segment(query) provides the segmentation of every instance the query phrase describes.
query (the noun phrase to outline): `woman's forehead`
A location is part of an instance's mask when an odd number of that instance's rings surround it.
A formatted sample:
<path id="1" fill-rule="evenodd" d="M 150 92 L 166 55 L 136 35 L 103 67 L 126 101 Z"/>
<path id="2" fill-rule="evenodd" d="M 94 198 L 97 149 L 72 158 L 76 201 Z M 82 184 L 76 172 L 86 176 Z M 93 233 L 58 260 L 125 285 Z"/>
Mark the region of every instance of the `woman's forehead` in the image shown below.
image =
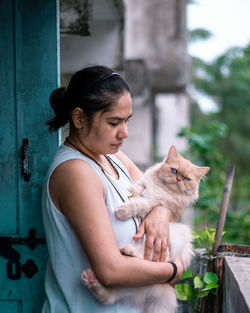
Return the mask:
<path id="1" fill-rule="evenodd" d="M 131 97 L 129 93 L 127 93 L 118 98 L 118 99 L 113 105 L 109 107 L 109 109 L 104 111 L 103 114 L 105 114 L 106 117 L 112 116 L 123 117 L 127 117 L 131 115 L 132 113 L 132 101 Z"/>

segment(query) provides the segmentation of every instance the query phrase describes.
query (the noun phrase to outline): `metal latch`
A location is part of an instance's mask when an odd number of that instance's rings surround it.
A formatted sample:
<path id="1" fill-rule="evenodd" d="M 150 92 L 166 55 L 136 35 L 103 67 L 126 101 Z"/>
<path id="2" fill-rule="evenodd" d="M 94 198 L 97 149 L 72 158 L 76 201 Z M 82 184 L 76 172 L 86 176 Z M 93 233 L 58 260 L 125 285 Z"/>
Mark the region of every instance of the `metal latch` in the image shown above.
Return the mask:
<path id="1" fill-rule="evenodd" d="M 16 280 L 20 279 L 22 275 L 22 271 L 26 276 L 28 278 L 32 278 L 37 271 L 38 271 L 38 267 L 32 259 L 27 260 L 21 267 L 20 258 L 20 254 L 17 250 L 12 247 L 12 244 L 23 244 L 28 245 L 31 250 L 34 250 L 38 244 L 45 244 L 45 238 L 36 238 L 37 232 L 35 229 L 30 229 L 28 238 L 24 238 L 4 237 L 5 236 L 0 237 L 0 255 L 8 260 L 7 265 L 7 275 L 9 279 Z"/>

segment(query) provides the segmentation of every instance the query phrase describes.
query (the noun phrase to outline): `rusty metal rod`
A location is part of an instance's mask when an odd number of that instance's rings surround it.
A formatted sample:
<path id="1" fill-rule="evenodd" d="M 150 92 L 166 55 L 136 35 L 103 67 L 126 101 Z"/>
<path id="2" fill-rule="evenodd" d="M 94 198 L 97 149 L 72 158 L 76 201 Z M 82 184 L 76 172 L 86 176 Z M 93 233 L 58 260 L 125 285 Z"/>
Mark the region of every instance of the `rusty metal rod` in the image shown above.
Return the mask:
<path id="1" fill-rule="evenodd" d="M 220 209 L 218 220 L 215 237 L 215 240 L 212 251 L 212 255 L 215 256 L 218 248 L 221 242 L 226 216 L 229 200 L 232 184 L 235 170 L 235 166 L 233 164 L 229 165 L 226 177 L 226 181 L 225 182 L 223 196 Z"/>

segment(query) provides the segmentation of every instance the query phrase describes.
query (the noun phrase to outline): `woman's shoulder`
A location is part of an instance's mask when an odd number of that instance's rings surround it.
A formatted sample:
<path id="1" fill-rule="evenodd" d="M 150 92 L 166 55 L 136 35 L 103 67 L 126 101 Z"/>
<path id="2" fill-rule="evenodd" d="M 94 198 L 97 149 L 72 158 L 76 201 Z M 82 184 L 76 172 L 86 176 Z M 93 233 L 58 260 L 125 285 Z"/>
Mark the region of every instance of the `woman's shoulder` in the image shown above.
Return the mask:
<path id="1" fill-rule="evenodd" d="M 50 177 L 49 184 L 49 188 L 51 197 L 57 208 L 61 208 L 60 203 L 64 203 L 68 198 L 75 199 L 80 190 L 81 197 L 82 199 L 87 198 L 90 190 L 101 193 L 99 194 L 104 196 L 105 190 L 104 185 L 97 172 L 88 163 L 83 160 L 79 159 L 71 159 L 59 164 L 52 173 Z"/>
<path id="2" fill-rule="evenodd" d="M 65 185 L 69 184 L 72 185 L 76 185 L 80 183 L 83 184 L 96 181 L 97 184 L 100 184 L 100 178 L 94 164 L 91 164 L 86 158 L 76 151 L 69 148 L 65 146 L 61 146 L 59 149 L 51 169 L 50 183 L 57 185 Z"/>

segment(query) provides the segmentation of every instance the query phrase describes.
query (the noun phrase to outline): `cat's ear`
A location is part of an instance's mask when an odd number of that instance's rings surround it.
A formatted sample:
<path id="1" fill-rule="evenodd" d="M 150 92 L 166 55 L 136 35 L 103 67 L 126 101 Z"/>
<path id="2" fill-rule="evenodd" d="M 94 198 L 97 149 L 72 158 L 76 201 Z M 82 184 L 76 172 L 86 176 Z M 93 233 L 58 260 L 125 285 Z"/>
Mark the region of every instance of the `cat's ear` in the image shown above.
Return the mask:
<path id="1" fill-rule="evenodd" d="M 169 150 L 168 155 L 166 159 L 166 161 L 170 161 L 174 160 L 178 157 L 178 153 L 174 145 L 172 145 Z"/>
<path id="2" fill-rule="evenodd" d="M 200 177 L 201 178 L 207 174 L 209 172 L 210 168 L 211 167 L 198 167 L 197 165 L 197 170 L 198 174 Z"/>

